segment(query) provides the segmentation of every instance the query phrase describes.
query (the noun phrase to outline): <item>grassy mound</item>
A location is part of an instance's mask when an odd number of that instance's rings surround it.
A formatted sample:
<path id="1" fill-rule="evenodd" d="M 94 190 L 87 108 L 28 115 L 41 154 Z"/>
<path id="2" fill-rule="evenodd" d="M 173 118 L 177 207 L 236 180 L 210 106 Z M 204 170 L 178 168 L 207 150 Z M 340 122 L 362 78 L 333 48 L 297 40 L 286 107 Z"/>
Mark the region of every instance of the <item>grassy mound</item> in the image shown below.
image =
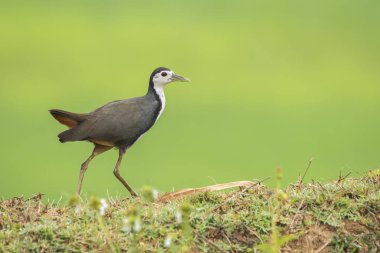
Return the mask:
<path id="1" fill-rule="evenodd" d="M 154 201 L 154 192 L 149 188 L 143 189 L 141 199 L 109 199 L 105 201 L 95 197 L 84 200 L 74 197 L 64 206 L 53 204 L 42 204 L 40 194 L 30 199 L 16 198 L 0 200 L 0 252 L 82 252 L 86 251 L 99 252 L 276 252 L 352 252 L 380 252 L 380 170 L 375 170 L 360 178 L 343 178 L 324 185 L 317 183 L 289 185 L 286 190 L 272 190 L 261 184 L 235 191 L 204 193 L 179 200 L 167 202 Z"/>

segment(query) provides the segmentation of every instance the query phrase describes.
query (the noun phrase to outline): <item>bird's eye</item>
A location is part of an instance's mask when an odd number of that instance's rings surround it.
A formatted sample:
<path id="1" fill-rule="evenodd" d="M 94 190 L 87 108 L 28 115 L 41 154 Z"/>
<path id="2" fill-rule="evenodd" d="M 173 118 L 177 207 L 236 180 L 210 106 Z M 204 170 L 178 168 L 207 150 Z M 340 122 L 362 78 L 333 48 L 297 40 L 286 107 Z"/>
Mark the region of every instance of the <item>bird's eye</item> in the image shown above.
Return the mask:
<path id="1" fill-rule="evenodd" d="M 162 72 L 161 75 L 162 76 L 164 77 L 168 75 L 167 74 L 166 72 Z"/>

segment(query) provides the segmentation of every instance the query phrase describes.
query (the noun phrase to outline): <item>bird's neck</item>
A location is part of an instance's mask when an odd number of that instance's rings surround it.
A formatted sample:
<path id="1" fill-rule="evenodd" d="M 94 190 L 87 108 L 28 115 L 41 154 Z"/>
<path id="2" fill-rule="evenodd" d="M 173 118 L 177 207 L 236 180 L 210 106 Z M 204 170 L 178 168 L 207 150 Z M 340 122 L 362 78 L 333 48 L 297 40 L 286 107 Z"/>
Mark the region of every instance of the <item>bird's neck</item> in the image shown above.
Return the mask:
<path id="1" fill-rule="evenodd" d="M 158 119 L 161 115 L 165 108 L 166 101 L 164 91 L 164 85 L 150 85 L 148 92 L 148 94 L 153 94 L 156 100 L 159 102 L 160 106 L 157 118 Z"/>
<path id="2" fill-rule="evenodd" d="M 161 87 L 161 85 L 159 86 L 153 87 L 153 91 L 162 104 L 162 107 L 166 106 L 165 105 L 165 97 L 163 84 Z"/>

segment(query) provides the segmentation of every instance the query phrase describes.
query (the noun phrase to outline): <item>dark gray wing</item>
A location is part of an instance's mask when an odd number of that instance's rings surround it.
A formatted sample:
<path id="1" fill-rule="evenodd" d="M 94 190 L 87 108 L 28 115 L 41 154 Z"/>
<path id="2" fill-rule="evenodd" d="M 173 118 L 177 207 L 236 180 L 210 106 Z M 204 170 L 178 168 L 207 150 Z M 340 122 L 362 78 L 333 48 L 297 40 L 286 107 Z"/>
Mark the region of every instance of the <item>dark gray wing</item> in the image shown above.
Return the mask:
<path id="1" fill-rule="evenodd" d="M 75 129 L 76 140 L 82 140 L 86 139 L 95 142 L 103 142 L 115 145 L 121 142 L 125 143 L 134 142 L 137 138 L 151 127 L 154 123 L 159 105 L 158 101 L 144 97 L 139 97 L 130 99 L 111 102 L 97 109 L 89 114 L 89 118 Z"/>

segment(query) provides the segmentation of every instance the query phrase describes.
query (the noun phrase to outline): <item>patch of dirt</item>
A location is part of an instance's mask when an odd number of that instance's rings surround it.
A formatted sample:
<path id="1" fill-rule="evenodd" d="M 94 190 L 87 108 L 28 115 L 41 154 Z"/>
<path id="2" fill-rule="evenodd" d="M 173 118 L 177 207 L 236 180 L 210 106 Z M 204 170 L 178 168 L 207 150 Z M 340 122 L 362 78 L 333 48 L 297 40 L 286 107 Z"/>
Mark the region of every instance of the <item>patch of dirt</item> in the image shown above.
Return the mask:
<path id="1" fill-rule="evenodd" d="M 312 253 L 318 252 L 322 253 L 325 252 L 329 252 L 327 247 L 333 237 L 334 233 L 331 228 L 325 225 L 315 225 L 308 230 L 296 240 L 290 241 L 284 249 L 283 252 L 297 252 Z"/>
<path id="2" fill-rule="evenodd" d="M 247 233 L 242 234 L 242 233 L 235 232 L 232 234 L 232 238 L 236 241 L 245 245 L 249 245 L 251 248 L 254 244 L 258 244 L 259 242 L 258 237 L 257 239 L 256 235 L 253 235 L 250 233 L 249 232 Z"/>
<path id="3" fill-rule="evenodd" d="M 348 232 L 354 234 L 365 234 L 369 233 L 369 230 L 364 226 L 356 222 L 350 221 L 346 221 L 344 224 L 344 229 Z"/>

